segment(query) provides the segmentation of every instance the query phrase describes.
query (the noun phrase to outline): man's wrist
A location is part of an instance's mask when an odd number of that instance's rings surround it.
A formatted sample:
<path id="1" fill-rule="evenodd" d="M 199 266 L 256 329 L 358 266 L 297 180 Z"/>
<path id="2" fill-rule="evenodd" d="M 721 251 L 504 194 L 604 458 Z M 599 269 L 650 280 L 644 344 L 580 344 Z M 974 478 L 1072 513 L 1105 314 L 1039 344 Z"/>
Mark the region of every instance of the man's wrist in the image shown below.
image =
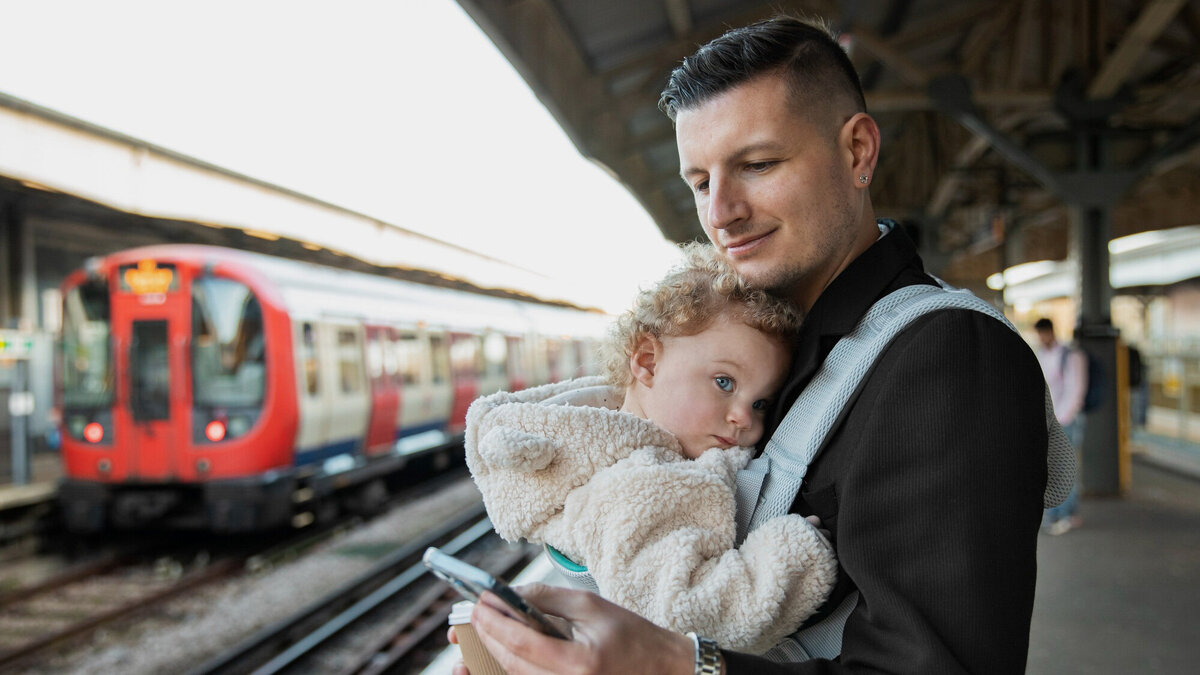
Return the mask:
<path id="1" fill-rule="evenodd" d="M 698 635 L 694 632 L 689 632 L 685 634 L 692 643 L 693 651 L 693 675 L 724 675 L 723 657 L 717 643 L 713 640 Z"/>

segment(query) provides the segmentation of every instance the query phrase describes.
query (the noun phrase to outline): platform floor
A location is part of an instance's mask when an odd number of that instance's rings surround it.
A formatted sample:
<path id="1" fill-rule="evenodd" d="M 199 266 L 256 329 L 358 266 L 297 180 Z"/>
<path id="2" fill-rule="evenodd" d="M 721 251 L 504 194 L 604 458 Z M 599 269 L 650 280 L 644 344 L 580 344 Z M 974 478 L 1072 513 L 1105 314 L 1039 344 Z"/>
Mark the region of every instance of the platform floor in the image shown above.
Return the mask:
<path id="1" fill-rule="evenodd" d="M 1198 672 L 1200 661 L 1200 557 L 1200 448 L 1155 443 L 1153 436 L 1137 438 L 1130 493 L 1122 498 L 1084 498 L 1081 503 L 1082 527 L 1059 536 L 1041 535 L 1039 543 L 1039 574 L 1028 666 L 1030 675 L 1061 675 L 1081 673 L 1101 675 L 1149 674 L 1180 675 Z M 26 488 L 0 483 L 0 503 L 50 491 L 59 474 L 52 455 L 38 455 L 34 461 L 35 485 Z M 445 672 L 445 660 L 428 672 Z"/>
<path id="2" fill-rule="evenodd" d="M 1200 621 L 1196 606 L 1200 599 L 1200 481 L 1163 468 L 1141 456 L 1135 456 L 1131 494 L 1121 499 L 1086 498 L 1081 502 L 1082 527 L 1059 536 L 1042 535 L 1039 544 L 1039 573 L 1027 673 L 1034 675 L 1087 674 L 1191 674 L 1200 667 Z"/>

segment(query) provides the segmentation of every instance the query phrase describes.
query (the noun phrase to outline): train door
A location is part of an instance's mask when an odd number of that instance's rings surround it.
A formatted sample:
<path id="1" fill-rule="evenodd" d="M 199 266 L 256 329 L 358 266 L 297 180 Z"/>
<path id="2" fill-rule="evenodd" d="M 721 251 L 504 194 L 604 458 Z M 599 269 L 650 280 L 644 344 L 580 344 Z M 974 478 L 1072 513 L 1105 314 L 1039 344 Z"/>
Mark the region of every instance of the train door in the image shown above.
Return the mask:
<path id="1" fill-rule="evenodd" d="M 428 355 L 424 365 L 427 369 L 427 377 L 426 386 L 428 387 L 430 404 L 429 408 L 431 417 L 440 425 L 448 425 L 452 412 L 452 408 L 455 398 L 451 374 L 450 355 L 447 335 L 443 333 L 429 333 L 428 338 Z"/>
<path id="2" fill-rule="evenodd" d="M 390 451 L 395 440 L 395 428 L 401 401 L 401 393 L 394 380 L 395 368 L 394 357 L 391 357 L 392 348 L 391 329 L 379 326 L 367 326 L 366 330 L 366 366 L 371 402 L 369 422 L 367 427 L 366 450 L 368 455 L 382 454 Z"/>
<path id="3" fill-rule="evenodd" d="M 423 431 L 436 421 L 432 409 L 432 391 L 426 382 L 428 368 L 424 367 L 429 358 L 428 339 L 411 330 L 400 330 L 394 332 L 393 346 L 397 361 L 397 373 L 401 391 L 400 397 L 401 401 L 397 427 L 400 435 Z"/>
<path id="4" fill-rule="evenodd" d="M 330 456 L 357 452 L 366 432 L 370 410 L 370 397 L 365 369 L 362 327 L 350 324 L 323 324 L 325 344 L 329 347 L 326 353 L 331 357 L 325 361 L 325 372 L 329 385 L 329 438 L 322 454 Z"/>
<path id="5" fill-rule="evenodd" d="M 186 465 L 183 454 L 188 431 L 182 427 L 187 423 L 186 348 L 190 331 L 189 317 L 190 297 L 175 265 L 146 260 L 119 267 L 112 309 L 112 332 L 115 340 L 118 372 L 123 375 L 118 383 L 118 400 L 123 399 L 115 419 L 115 438 L 126 465 L 125 480 L 162 481 L 177 477 Z"/>
<path id="6" fill-rule="evenodd" d="M 296 444 L 298 454 L 313 452 L 324 446 L 329 438 L 330 407 L 326 399 L 330 398 L 328 378 L 324 376 L 319 325 L 311 320 L 294 324 L 294 341 L 297 346 L 296 363 L 300 420 Z"/>
<path id="7" fill-rule="evenodd" d="M 524 389 L 530 385 L 531 374 L 528 362 L 528 355 L 525 345 L 525 341 L 522 337 L 510 336 L 506 338 L 507 346 L 506 371 L 507 371 L 508 390 L 514 392 Z"/>
<path id="8" fill-rule="evenodd" d="M 479 337 L 471 334 L 452 333 L 450 344 L 450 362 L 453 399 L 448 426 L 452 432 L 461 432 L 465 427 L 465 414 L 471 402 L 479 395 L 482 366 L 482 357 Z"/>
<path id="9" fill-rule="evenodd" d="M 503 335 L 493 332 L 488 332 L 482 342 L 482 374 L 477 395 L 487 395 L 503 390 L 510 390 L 507 368 L 509 344 Z"/>
<path id="10" fill-rule="evenodd" d="M 563 379 L 562 360 L 562 345 L 560 341 L 555 339 L 547 339 L 545 345 L 546 373 L 548 382 L 556 382 Z"/>

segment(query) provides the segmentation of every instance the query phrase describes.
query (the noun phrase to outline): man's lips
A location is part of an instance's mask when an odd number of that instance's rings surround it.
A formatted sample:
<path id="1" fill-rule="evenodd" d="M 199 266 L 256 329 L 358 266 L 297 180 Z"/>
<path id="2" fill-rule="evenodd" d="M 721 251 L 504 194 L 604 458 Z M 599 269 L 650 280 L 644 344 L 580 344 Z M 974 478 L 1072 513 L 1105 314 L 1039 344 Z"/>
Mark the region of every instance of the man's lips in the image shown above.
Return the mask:
<path id="1" fill-rule="evenodd" d="M 734 257 L 745 255 L 750 253 L 762 244 L 775 230 L 771 230 L 766 232 L 752 236 L 742 237 L 734 241 L 725 243 L 724 246 L 728 254 Z"/>

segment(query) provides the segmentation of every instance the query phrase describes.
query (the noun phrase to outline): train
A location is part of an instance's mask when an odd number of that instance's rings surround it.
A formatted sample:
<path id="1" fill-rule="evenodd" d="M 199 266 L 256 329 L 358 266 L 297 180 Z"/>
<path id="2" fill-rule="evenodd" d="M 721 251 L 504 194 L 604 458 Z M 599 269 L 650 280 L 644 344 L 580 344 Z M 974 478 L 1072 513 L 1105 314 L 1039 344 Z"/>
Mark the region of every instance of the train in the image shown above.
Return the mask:
<path id="1" fill-rule="evenodd" d="M 513 390 L 596 372 L 595 346 L 607 329 L 609 317 L 601 312 L 363 273 L 245 251 L 202 245 L 168 244 L 126 250 L 90 259 L 62 282 L 62 323 L 55 377 L 64 476 L 57 491 L 65 526 L 76 533 L 135 527 L 200 528 L 222 533 L 251 532 L 302 524 L 331 509 L 375 510 L 388 497 L 386 479 L 422 456 L 447 457 L 460 448 L 466 409 L 476 397 L 502 389 Z"/>

